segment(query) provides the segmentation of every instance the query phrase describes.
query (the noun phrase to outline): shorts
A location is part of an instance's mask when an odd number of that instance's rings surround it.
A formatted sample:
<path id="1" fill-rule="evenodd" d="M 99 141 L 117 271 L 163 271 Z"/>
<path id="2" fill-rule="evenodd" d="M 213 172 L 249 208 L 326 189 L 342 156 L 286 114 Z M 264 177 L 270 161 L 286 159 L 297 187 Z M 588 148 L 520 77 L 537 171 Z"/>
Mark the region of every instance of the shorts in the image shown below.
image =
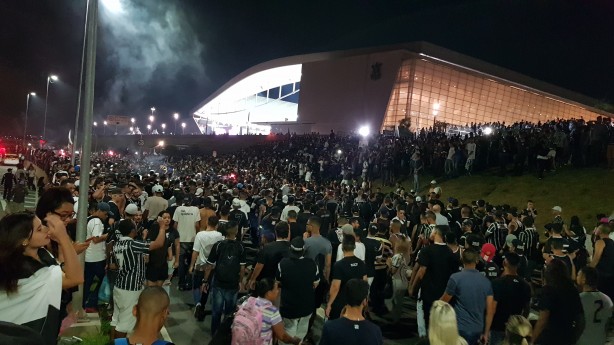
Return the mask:
<path id="1" fill-rule="evenodd" d="M 320 308 L 325 301 L 326 299 L 327 294 L 329 290 L 329 284 L 323 279 L 321 279 L 319 284 L 318 285 L 315 290 L 315 304 L 314 309 L 316 309 Z"/>
<path id="2" fill-rule="evenodd" d="M 146 269 L 146 271 L 145 276 L 146 280 L 154 282 L 155 281 L 163 281 L 167 279 L 168 279 L 168 270 L 167 266 L 152 266 L 148 265 Z"/>
<path id="3" fill-rule="evenodd" d="M 126 333 L 132 332 L 136 323 L 136 318 L 133 314 L 133 308 L 138 302 L 139 297 L 142 290 L 132 291 L 122 289 L 115 287 L 113 291 L 114 308 L 114 312 L 112 317 L 111 326 L 114 326 L 117 332 Z"/>

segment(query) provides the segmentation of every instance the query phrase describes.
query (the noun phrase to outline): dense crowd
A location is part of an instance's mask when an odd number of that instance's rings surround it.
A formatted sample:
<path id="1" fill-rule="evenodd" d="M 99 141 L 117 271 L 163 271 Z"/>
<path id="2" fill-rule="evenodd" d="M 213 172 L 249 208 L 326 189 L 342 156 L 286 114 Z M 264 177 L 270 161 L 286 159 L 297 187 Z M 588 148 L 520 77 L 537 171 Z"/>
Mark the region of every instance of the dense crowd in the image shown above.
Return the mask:
<path id="1" fill-rule="evenodd" d="M 588 165 L 614 164 L 614 132 L 608 122 L 601 119 L 594 123 L 556 121 L 543 124 L 494 124 L 469 126 L 455 135 L 439 128 L 407 137 L 378 136 L 369 139 L 353 136 L 287 135 L 231 154 L 208 156 L 138 156 L 103 153 L 93 155 L 90 186 L 78 183 L 79 166 L 71 166 L 67 159 L 51 151 L 32 150 L 26 155 L 44 163 L 51 180 L 38 183 L 40 197 L 34 214 L 17 211 L 0 219 L 0 320 L 30 327 L 49 344 L 55 344 L 62 319 L 80 307 L 91 313 L 105 307 L 99 296 L 108 300 L 114 339 L 128 338 L 129 343 L 153 343 L 168 314 L 168 288 L 192 292 L 195 322 L 203 321 L 210 304 L 212 343 L 243 343 L 259 338 L 262 342 L 340 344 L 383 344 L 381 325 L 398 324 L 404 319 L 407 298 L 417 298 L 418 328 L 400 331 L 419 335 L 425 344 L 604 344 L 611 312 L 614 278 L 614 243 L 609 237 L 614 218 L 602 214 L 588 233 L 575 215 L 565 220 L 561 206 L 547 205 L 552 215 L 540 213 L 539 217 L 550 218 L 544 239 L 535 228 L 536 205 L 492 205 L 484 200 L 460 200 L 446 195 L 437 182 L 420 183 L 425 170 L 450 177 L 498 166 L 503 174 L 512 163 L 514 174 L 533 168 L 539 176 L 561 164 Z M 88 193 L 87 241 L 76 242 L 76 201 L 79 193 Z M 320 336 L 314 332 L 313 324 L 320 307 L 327 318 Z M 75 287 L 84 283 L 83 305 L 70 305 Z M 4 176 L 18 184 L 31 176 L 20 166 L 16 175 Z M 378 188 L 371 183 L 377 179 L 394 188 Z M 407 177 L 413 187 L 405 190 L 400 183 Z M 76 254 L 84 252 L 85 264 L 82 268 Z M 526 319 L 533 308 L 535 325 Z M 495 131 L 486 136 L 485 127 Z"/>

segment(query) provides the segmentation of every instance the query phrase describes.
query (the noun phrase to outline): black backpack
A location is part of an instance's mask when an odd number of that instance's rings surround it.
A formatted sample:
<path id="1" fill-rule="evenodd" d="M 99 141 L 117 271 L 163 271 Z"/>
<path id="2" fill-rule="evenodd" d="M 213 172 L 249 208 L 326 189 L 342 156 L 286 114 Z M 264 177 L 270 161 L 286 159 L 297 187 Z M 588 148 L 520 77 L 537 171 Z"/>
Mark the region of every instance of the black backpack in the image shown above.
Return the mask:
<path id="1" fill-rule="evenodd" d="M 221 283 L 232 284 L 239 282 L 240 264 L 240 258 L 243 251 L 242 245 L 236 241 L 224 240 L 218 244 L 218 256 L 215 269 L 215 279 Z"/>

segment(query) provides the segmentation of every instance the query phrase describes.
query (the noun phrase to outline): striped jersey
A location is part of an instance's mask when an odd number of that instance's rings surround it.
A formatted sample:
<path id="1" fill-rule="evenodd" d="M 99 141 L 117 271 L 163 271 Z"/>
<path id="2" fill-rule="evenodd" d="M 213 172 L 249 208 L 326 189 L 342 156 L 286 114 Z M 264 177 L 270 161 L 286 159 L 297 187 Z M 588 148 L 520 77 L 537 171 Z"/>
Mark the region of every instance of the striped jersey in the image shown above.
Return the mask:
<path id="1" fill-rule="evenodd" d="M 149 249 L 149 243 L 142 240 L 136 240 L 126 236 L 122 236 L 114 244 L 113 251 L 118 263 L 119 268 L 117 277 L 115 282 L 115 286 L 121 289 L 131 291 L 138 291 L 142 289 L 145 278 L 145 273 L 146 267 L 143 255 L 148 253 Z"/>
<path id="2" fill-rule="evenodd" d="M 534 227 L 524 229 L 518 233 L 518 238 L 524 245 L 524 253 L 527 258 L 531 260 L 535 260 L 537 258 L 541 256 L 541 254 L 538 249 L 539 239 L 539 235 Z"/>
<path id="3" fill-rule="evenodd" d="M 503 249 L 505 245 L 505 241 L 508 231 L 505 222 L 496 222 L 491 224 L 486 231 L 485 237 L 487 242 L 493 244 L 498 251 Z"/>

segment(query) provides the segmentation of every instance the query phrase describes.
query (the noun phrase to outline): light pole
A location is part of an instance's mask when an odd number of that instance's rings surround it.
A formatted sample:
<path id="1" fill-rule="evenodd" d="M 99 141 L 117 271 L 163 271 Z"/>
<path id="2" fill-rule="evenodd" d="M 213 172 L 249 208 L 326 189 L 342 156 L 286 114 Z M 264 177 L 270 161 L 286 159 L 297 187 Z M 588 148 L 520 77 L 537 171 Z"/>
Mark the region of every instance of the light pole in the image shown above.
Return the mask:
<path id="1" fill-rule="evenodd" d="M 162 130 L 162 134 L 166 134 L 165 133 L 166 124 L 164 123 L 161 124 Z"/>
<path id="2" fill-rule="evenodd" d="M 43 133 L 43 139 L 46 140 L 46 125 L 47 119 L 48 99 L 49 85 L 54 82 L 58 80 L 58 77 L 55 75 L 49 75 L 47 79 L 46 89 L 45 104 L 44 116 Z"/>
<path id="3" fill-rule="evenodd" d="M 175 113 L 174 112 L 173 117 L 175 121 L 174 128 L 174 135 L 177 135 L 177 122 L 179 118 L 179 113 Z"/>
<path id="4" fill-rule="evenodd" d="M 182 135 L 185 135 L 185 131 L 186 123 L 184 122 L 181 123 L 182 131 Z"/>
<path id="5" fill-rule="evenodd" d="M 103 122 L 104 127 L 103 130 L 103 135 L 106 135 L 106 127 L 108 123 L 106 120 L 104 121 Z"/>
<path id="6" fill-rule="evenodd" d="M 29 104 L 30 96 L 36 96 L 36 94 L 35 92 L 31 92 L 27 94 L 26 106 L 25 119 L 24 125 L 23 144 L 25 148 L 26 142 L 26 137 L 28 121 Z"/>
<path id="7" fill-rule="evenodd" d="M 155 118 L 154 117 L 153 112 L 155 109 L 156 108 L 151 108 L 152 110 L 152 115 L 149 116 L 150 126 L 149 124 L 148 129 L 150 129 L 150 127 L 153 127 L 153 123 Z"/>
<path id="8" fill-rule="evenodd" d="M 151 134 L 151 128 L 152 128 L 151 124 L 149 124 L 147 125 L 148 133 L 149 134 Z"/>
<path id="9" fill-rule="evenodd" d="M 152 107 L 150 108 L 151 112 L 151 116 L 155 115 L 154 114 L 154 111 L 157 109 L 154 107 Z"/>

